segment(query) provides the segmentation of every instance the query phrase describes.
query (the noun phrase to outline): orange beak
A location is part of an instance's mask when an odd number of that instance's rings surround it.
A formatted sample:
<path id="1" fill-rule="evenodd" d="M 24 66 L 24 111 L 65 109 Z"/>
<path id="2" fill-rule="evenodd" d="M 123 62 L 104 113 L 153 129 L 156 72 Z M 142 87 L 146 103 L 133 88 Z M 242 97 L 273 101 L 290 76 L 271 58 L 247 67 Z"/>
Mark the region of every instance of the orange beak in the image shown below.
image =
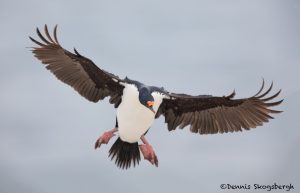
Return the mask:
<path id="1" fill-rule="evenodd" d="M 153 107 L 154 105 L 154 101 L 147 101 L 148 108 L 149 107 Z"/>

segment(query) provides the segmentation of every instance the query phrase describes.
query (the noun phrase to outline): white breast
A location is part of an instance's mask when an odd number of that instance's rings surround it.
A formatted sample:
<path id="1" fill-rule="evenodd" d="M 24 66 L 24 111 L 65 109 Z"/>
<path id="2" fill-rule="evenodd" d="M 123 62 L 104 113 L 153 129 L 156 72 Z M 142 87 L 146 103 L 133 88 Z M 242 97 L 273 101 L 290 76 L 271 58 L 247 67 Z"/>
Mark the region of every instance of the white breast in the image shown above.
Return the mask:
<path id="1" fill-rule="evenodd" d="M 137 89 L 134 85 L 126 84 L 123 92 L 122 101 L 117 110 L 118 127 L 118 131 L 119 135 L 122 140 L 130 143 L 137 142 L 145 132 L 149 129 L 153 122 L 155 118 L 155 114 L 147 108 L 140 103 L 138 97 L 139 94 Z M 157 111 L 164 97 L 161 93 L 153 92 L 152 95 L 155 101 L 153 109 Z"/>

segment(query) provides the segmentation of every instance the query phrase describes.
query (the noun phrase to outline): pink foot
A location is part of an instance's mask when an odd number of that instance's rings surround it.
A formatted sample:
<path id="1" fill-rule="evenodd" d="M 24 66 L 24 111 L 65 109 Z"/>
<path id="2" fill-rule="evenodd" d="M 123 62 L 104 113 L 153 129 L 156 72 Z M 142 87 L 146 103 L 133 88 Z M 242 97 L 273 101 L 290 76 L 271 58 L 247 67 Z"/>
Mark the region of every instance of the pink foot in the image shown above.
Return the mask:
<path id="1" fill-rule="evenodd" d="M 114 129 L 103 133 L 102 136 L 100 136 L 97 140 L 95 144 L 95 149 L 100 148 L 101 144 L 107 144 L 112 137 L 116 135 L 113 133 L 117 130 Z"/>
<path id="2" fill-rule="evenodd" d="M 149 162 L 157 167 L 158 167 L 158 160 L 156 155 L 151 145 L 147 144 L 141 144 L 143 145 L 139 145 L 139 147 L 144 157 L 144 159 L 149 161 Z"/>

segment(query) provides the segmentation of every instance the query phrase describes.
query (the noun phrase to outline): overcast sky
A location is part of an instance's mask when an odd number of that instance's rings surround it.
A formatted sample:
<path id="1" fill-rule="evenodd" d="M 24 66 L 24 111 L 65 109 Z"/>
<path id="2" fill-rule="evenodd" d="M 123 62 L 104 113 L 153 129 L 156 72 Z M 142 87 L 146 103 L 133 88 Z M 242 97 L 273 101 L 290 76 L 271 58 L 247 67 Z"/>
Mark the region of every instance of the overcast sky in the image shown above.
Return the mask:
<path id="1" fill-rule="evenodd" d="M 180 193 L 219 192 L 221 183 L 242 184 L 293 184 L 298 192 L 300 189 L 299 119 L 300 77 L 300 0 L 255 0 L 249 1 L 239 0 L 206 1 L 192 0 L 178 1 L 170 0 L 134 1 L 99 0 L 89 1 L 0 0 L 0 52 L 1 56 L 0 89 L 0 192 L 48 193 L 117 192 L 145 193 L 162 192 Z M 61 45 L 68 49 L 75 47 L 84 55 L 90 58 L 100 67 L 121 77 L 127 76 L 150 85 L 163 86 L 170 91 L 221 96 L 231 93 L 234 88 L 237 93 L 236 97 L 247 97 L 256 93 L 264 77 L 268 85 L 274 80 L 274 92 L 281 88 L 283 91 L 280 97 L 285 99 L 284 103 L 276 109 L 285 110 L 283 114 L 276 115 L 274 120 L 256 129 L 239 133 L 202 136 L 190 133 L 187 129 L 168 132 L 163 118 L 156 120 L 147 137 L 156 151 L 159 161 L 159 168 L 155 167 L 143 160 L 138 167 L 123 171 L 107 158 L 109 149 L 114 140 L 97 151 L 93 149 L 94 142 L 102 132 L 113 127 L 115 123 L 115 109 L 106 100 L 95 104 L 84 99 L 70 87 L 62 83 L 49 73 L 31 53 L 29 47 L 34 45 L 27 36 L 37 37 L 34 29 L 45 24 L 51 29 L 58 23 L 58 35 Z"/>

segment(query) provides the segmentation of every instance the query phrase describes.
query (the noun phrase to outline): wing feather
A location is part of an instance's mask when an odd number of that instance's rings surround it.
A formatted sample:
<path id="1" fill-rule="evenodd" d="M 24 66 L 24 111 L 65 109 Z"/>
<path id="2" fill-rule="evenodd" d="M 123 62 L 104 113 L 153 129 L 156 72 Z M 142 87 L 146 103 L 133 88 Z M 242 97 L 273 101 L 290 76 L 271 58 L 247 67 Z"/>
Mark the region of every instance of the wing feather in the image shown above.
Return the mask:
<path id="1" fill-rule="evenodd" d="M 257 93 L 251 97 L 242 99 L 232 99 L 236 95 L 234 90 L 230 95 L 221 97 L 216 97 L 208 95 L 191 96 L 184 94 L 167 93 L 168 97 L 164 98 L 163 102 L 158 110 L 159 114 L 157 117 L 161 114 L 165 116 L 165 121 L 168 125 L 168 130 L 174 130 L 179 126 L 180 129 L 190 125 L 190 131 L 195 133 L 204 134 L 224 133 L 242 131 L 242 129 L 248 130 L 259 126 L 273 118 L 270 114 L 280 113 L 281 111 L 270 109 L 272 107 L 280 105 L 283 100 L 272 102 L 272 100 L 278 97 L 281 92 L 281 90 L 270 96 L 267 96 L 273 88 L 273 81 L 268 89 L 264 91 L 265 82 L 263 81 L 262 85 Z"/>
<path id="2" fill-rule="evenodd" d="M 58 41 L 57 36 L 57 24 L 54 29 L 53 36 L 50 35 L 47 25 L 44 26 L 44 27 L 45 37 L 37 27 L 36 31 L 39 38 L 40 38 L 41 42 L 29 37 L 32 41 L 40 47 L 33 47 L 32 51 L 35 57 L 39 59 L 42 63 L 46 65 L 46 68 L 54 74 L 58 79 L 74 88 L 77 92 L 87 99 L 93 102 L 97 102 L 108 96 L 113 97 L 113 100 L 109 101 L 115 105 L 115 107 L 120 103 L 123 90 L 124 86 L 119 83 L 124 82 L 123 78 L 122 80 L 118 77 L 99 68 L 89 59 L 83 56 L 74 48 L 75 55 L 61 47 Z"/>

